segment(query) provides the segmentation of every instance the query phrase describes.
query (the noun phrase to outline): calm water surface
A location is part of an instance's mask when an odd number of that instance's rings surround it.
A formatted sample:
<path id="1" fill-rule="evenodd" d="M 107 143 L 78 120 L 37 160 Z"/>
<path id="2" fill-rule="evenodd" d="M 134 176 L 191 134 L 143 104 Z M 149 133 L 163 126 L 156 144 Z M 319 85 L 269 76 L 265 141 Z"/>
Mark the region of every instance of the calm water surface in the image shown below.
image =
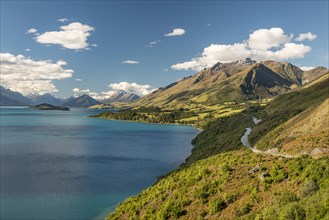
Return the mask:
<path id="1" fill-rule="evenodd" d="M 0 108 L 1 178 L 1 219 L 101 219 L 121 201 L 127 197 L 136 194 L 155 182 L 157 177 L 177 167 L 190 153 L 192 147 L 190 143 L 192 138 L 199 132 L 192 127 L 168 125 L 156 125 L 118 121 L 111 121 L 85 117 L 100 112 L 100 110 L 73 109 L 69 112 L 57 111 L 42 111 L 23 108 Z"/>

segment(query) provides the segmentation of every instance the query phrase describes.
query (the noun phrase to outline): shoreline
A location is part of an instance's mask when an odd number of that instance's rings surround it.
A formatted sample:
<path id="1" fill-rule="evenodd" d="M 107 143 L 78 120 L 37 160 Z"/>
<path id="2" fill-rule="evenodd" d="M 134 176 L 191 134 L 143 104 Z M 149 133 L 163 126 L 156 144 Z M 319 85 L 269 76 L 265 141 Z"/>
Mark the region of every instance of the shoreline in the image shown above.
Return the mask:
<path id="1" fill-rule="evenodd" d="M 174 123 L 151 123 L 140 121 L 127 120 L 109 119 L 111 118 L 98 117 L 86 116 L 89 118 L 94 118 L 103 120 L 116 121 L 138 123 L 147 124 L 152 125 L 150 124 L 159 125 L 167 125 L 184 126 L 191 127 L 195 129 L 199 132 L 194 138 L 198 135 L 203 131 L 203 129 L 195 127 L 196 126 L 186 124 Z M 104 219 L 116 209 L 120 203 L 131 197 L 132 196 L 129 196 L 122 201 L 117 203 L 117 205 L 105 208 L 98 214 L 94 217 L 91 219 L 95 220 Z M 174 171 L 178 169 L 180 169 L 181 166 L 192 153 L 194 146 L 192 143 L 193 138 L 190 142 L 190 143 L 192 147 L 191 152 L 177 167 L 163 174 L 163 176 L 169 174 Z M 148 186 L 144 189 L 141 192 L 145 190 L 158 182 L 158 180 L 157 179 L 154 183 Z"/>
<path id="2" fill-rule="evenodd" d="M 146 124 L 163 125 L 168 125 L 185 126 L 192 127 L 196 129 L 196 130 L 203 131 L 204 129 L 197 127 L 191 124 L 172 123 L 151 123 L 144 121 L 125 120 L 115 119 L 108 118 L 102 117 L 94 117 L 91 115 L 92 116 L 87 116 L 85 117 L 92 118 L 101 119 L 105 120 L 114 121 L 121 121 L 126 122 L 139 123 Z"/>

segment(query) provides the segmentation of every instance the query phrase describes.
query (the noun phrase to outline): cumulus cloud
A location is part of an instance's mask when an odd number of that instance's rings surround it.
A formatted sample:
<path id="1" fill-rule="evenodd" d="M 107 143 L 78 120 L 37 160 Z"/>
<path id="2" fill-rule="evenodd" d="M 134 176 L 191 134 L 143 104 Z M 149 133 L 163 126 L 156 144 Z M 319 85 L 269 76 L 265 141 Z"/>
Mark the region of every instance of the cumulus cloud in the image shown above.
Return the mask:
<path id="1" fill-rule="evenodd" d="M 306 33 L 303 33 L 298 36 L 295 40 L 300 42 L 305 40 L 312 41 L 315 39 L 316 39 L 317 35 L 315 34 L 313 34 L 310 32 Z"/>
<path id="2" fill-rule="evenodd" d="M 25 51 L 30 52 L 32 50 L 30 48 L 26 48 Z"/>
<path id="3" fill-rule="evenodd" d="M 72 91 L 75 93 L 87 93 L 91 92 L 90 89 L 82 89 L 82 90 L 78 88 L 74 88 Z"/>
<path id="4" fill-rule="evenodd" d="M 80 82 L 83 80 L 79 78 L 76 78 L 75 81 Z"/>
<path id="5" fill-rule="evenodd" d="M 74 22 L 65 26 L 61 26 L 59 31 L 52 31 L 43 33 L 39 35 L 35 38 L 38 43 L 50 45 L 51 44 L 57 45 L 61 45 L 64 48 L 75 50 L 89 50 L 89 45 L 87 41 L 92 31 L 96 30 L 94 28 L 85 24 L 82 24 L 78 22 Z"/>
<path id="6" fill-rule="evenodd" d="M 98 99 L 102 96 L 99 96 L 99 93 L 92 91 L 89 89 L 85 89 L 75 88 L 71 91 L 73 91 L 73 95 L 74 97 L 78 97 L 84 94 L 86 94 L 90 96 L 95 99 Z"/>
<path id="7" fill-rule="evenodd" d="M 92 47 L 98 47 L 98 45 L 96 44 L 91 44 Z"/>
<path id="8" fill-rule="evenodd" d="M 58 19 L 58 21 L 64 23 L 70 20 L 66 18 L 60 18 L 62 19 Z"/>
<path id="9" fill-rule="evenodd" d="M 124 64 L 139 64 L 139 61 L 131 60 L 126 60 L 121 62 Z"/>
<path id="10" fill-rule="evenodd" d="M 311 51 L 311 47 L 300 43 L 298 44 L 290 42 L 293 36 L 291 33 L 288 37 L 281 28 L 273 28 L 269 29 L 262 29 L 254 31 L 250 34 L 248 39 L 240 43 L 228 44 L 212 44 L 204 49 L 200 55 L 185 62 L 172 65 L 171 68 L 177 70 L 189 70 L 189 69 L 198 71 L 212 66 L 218 62 L 230 62 L 249 57 L 258 61 L 270 59 L 273 60 L 284 60 L 302 58 L 309 52 Z"/>
<path id="11" fill-rule="evenodd" d="M 24 33 L 29 34 L 31 34 L 34 33 L 32 34 L 37 33 L 37 29 L 33 28 L 31 28 Z"/>
<path id="12" fill-rule="evenodd" d="M 149 48 L 153 47 L 157 44 L 161 42 L 161 40 L 158 40 L 150 42 L 146 45 L 144 46 Z"/>
<path id="13" fill-rule="evenodd" d="M 179 36 L 184 35 L 186 31 L 184 29 L 180 28 L 176 28 L 171 32 L 164 35 L 165 36 Z"/>
<path id="14" fill-rule="evenodd" d="M 58 91 L 54 84 L 53 85 L 53 80 L 59 80 L 72 77 L 74 71 L 71 69 L 66 69 L 62 66 L 68 65 L 65 61 L 61 60 L 54 62 L 47 60 L 34 60 L 29 57 L 26 57 L 22 55 L 15 55 L 8 53 L 0 53 L 1 75 L 1 82 L 3 86 L 8 88 L 14 91 L 17 91 L 23 94 L 36 93 L 42 94 L 52 92 L 56 92 Z"/>
<path id="15" fill-rule="evenodd" d="M 304 71 L 308 71 L 313 69 L 317 67 L 302 66 L 300 67 L 299 68 Z"/>
<path id="16" fill-rule="evenodd" d="M 119 91 L 121 90 L 126 92 L 135 94 L 139 96 L 143 96 L 147 95 L 152 92 L 156 90 L 156 89 L 151 86 L 147 84 L 141 85 L 142 84 L 123 82 L 119 82 L 121 83 L 113 83 L 109 85 L 110 90 Z"/>
<path id="17" fill-rule="evenodd" d="M 251 49 L 260 50 L 267 50 L 271 48 L 277 48 L 281 46 L 282 44 L 290 42 L 291 38 L 287 36 L 281 28 L 273 28 L 269 29 L 260 29 L 255 31 L 249 35 L 248 44 Z"/>

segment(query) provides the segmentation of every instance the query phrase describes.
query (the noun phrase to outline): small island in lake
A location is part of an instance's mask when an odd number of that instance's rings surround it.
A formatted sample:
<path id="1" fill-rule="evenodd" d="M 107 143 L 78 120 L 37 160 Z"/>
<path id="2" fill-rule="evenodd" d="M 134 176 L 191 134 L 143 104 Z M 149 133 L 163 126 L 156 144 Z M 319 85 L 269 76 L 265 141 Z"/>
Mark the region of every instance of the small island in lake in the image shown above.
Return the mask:
<path id="1" fill-rule="evenodd" d="M 57 110 L 66 111 L 70 111 L 70 109 L 68 107 L 56 106 L 46 103 L 41 104 L 32 106 L 30 106 L 28 107 L 32 109 L 45 110 Z"/>

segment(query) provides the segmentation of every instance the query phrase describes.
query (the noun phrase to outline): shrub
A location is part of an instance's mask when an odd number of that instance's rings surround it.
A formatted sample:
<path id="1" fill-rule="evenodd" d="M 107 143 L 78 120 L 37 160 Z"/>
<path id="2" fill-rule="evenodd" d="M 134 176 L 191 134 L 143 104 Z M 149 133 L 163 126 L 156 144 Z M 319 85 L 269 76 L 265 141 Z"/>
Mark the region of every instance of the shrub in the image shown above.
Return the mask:
<path id="1" fill-rule="evenodd" d="M 251 207 L 250 203 L 245 203 L 247 204 L 242 205 L 239 210 L 238 208 L 235 212 L 236 216 L 240 217 L 244 215 L 249 213 L 251 211 L 252 205 Z"/>
<path id="2" fill-rule="evenodd" d="M 227 205 L 226 204 L 224 200 L 220 199 L 219 199 L 215 201 L 210 203 L 209 205 L 210 207 L 211 213 L 214 214 L 226 208 Z"/>
<path id="3" fill-rule="evenodd" d="M 278 205 L 281 207 L 287 205 L 289 203 L 293 202 L 298 201 L 298 200 L 297 196 L 293 193 L 289 191 L 285 191 L 283 192 L 276 198 L 277 200 Z"/>
<path id="4" fill-rule="evenodd" d="M 288 204 L 281 212 L 280 216 L 280 220 L 301 220 L 306 219 L 306 215 L 305 211 L 301 205 L 297 202 L 295 202 Z"/>
<path id="5" fill-rule="evenodd" d="M 310 180 L 309 181 L 305 181 L 300 191 L 300 197 L 303 198 L 304 198 L 312 194 L 313 194 L 319 190 L 319 187 L 314 181 Z"/>
<path id="6" fill-rule="evenodd" d="M 280 182 L 287 178 L 288 176 L 287 172 L 281 167 L 277 165 L 274 165 L 270 173 L 271 178 L 272 182 L 276 183 L 279 182 Z"/>

